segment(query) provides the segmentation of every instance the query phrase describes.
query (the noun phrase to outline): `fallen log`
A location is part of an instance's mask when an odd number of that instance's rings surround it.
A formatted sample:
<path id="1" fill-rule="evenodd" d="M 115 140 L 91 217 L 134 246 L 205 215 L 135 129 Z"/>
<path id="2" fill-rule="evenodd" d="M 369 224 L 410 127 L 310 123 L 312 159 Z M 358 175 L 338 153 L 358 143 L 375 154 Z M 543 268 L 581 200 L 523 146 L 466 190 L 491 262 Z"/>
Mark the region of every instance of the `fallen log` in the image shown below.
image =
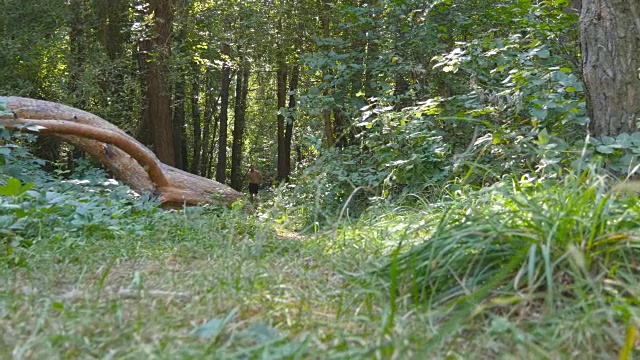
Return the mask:
<path id="1" fill-rule="evenodd" d="M 163 207 L 178 207 L 186 205 L 196 205 L 220 203 L 230 204 L 242 198 L 243 194 L 224 184 L 183 171 L 160 162 L 152 151 L 111 123 L 91 113 L 58 103 L 19 97 L 0 97 L 0 125 L 9 130 L 34 133 L 39 135 L 56 137 L 84 151 L 134 191 L 141 193 L 151 192 L 157 196 Z"/>

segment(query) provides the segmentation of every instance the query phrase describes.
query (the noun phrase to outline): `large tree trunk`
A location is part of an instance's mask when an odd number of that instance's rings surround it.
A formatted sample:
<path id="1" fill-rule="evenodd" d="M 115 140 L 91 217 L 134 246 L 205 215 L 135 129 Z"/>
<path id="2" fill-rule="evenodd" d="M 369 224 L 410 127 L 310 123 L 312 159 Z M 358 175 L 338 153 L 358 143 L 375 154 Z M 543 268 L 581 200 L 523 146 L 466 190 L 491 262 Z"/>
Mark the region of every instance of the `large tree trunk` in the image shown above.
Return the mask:
<path id="1" fill-rule="evenodd" d="M 116 60 L 123 53 L 125 44 L 129 35 L 127 32 L 128 22 L 127 14 L 129 5 L 127 1 L 123 0 L 97 0 L 97 16 L 101 21 L 97 30 L 99 40 L 107 55 L 112 60 Z"/>
<path id="2" fill-rule="evenodd" d="M 84 20 L 83 24 L 92 40 L 96 37 L 103 51 L 108 57 L 107 63 L 98 66 L 102 69 L 98 82 L 103 95 L 91 98 L 93 108 L 100 109 L 100 114 L 117 125 L 129 125 L 131 124 L 115 122 L 131 118 L 136 107 L 134 99 L 138 97 L 134 87 L 126 85 L 129 81 L 129 75 L 133 78 L 140 75 L 130 73 L 134 70 L 123 60 L 129 57 L 126 50 L 132 36 L 132 30 L 131 21 L 138 22 L 129 18 L 130 6 L 137 6 L 128 0 L 96 0 L 96 13 L 89 22 Z M 85 11 L 93 6 L 87 6 L 87 0 L 82 0 L 82 7 Z M 93 53 L 98 49 L 87 45 L 84 50 Z M 84 105 L 80 104 L 68 103 L 72 106 L 84 109 Z"/>
<path id="3" fill-rule="evenodd" d="M 201 164 L 199 170 L 199 174 L 205 177 L 209 177 L 211 163 L 212 153 L 210 153 L 214 147 L 216 135 L 215 128 L 214 131 L 213 136 L 211 136 L 211 129 L 214 122 L 214 115 L 216 112 L 217 106 L 219 99 L 218 95 L 214 93 L 213 88 L 214 84 L 212 71 L 208 68 L 205 73 L 205 97 L 204 120 L 204 125 L 202 145 L 202 151 Z"/>
<path id="4" fill-rule="evenodd" d="M 174 108 L 173 113 L 172 127 L 174 148 L 176 149 L 180 149 L 180 151 L 176 151 L 175 158 L 175 163 L 177 168 L 184 170 L 188 168 L 186 136 L 185 125 L 186 121 L 185 106 L 185 78 L 183 74 L 180 74 L 175 84 Z"/>
<path id="5" fill-rule="evenodd" d="M 640 57 L 640 4 L 635 0 L 585 0 L 582 4 L 580 20 L 580 35 L 583 63 L 583 77 L 587 92 L 587 107 L 590 120 L 589 129 L 591 135 L 596 137 L 617 135 L 621 133 L 632 133 L 637 131 L 637 119 L 640 114 L 640 81 L 639 77 Z"/>
<path id="6" fill-rule="evenodd" d="M 187 171 L 188 169 L 188 163 L 186 133 L 186 111 L 185 107 L 186 93 L 186 86 L 188 79 L 188 67 L 180 63 L 176 66 L 175 70 L 174 92 L 172 108 L 172 133 L 174 152 L 175 167 Z M 177 51 L 181 54 L 186 54 L 187 29 L 185 25 L 181 25 L 177 33 L 176 46 Z"/>
<path id="7" fill-rule="evenodd" d="M 133 56 L 134 60 L 137 64 L 137 72 L 133 72 L 132 75 L 137 76 L 140 93 L 140 104 L 141 112 L 138 117 L 140 118 L 135 131 L 135 138 L 142 143 L 148 146 L 152 144 L 151 134 L 148 130 L 150 126 L 148 99 L 149 55 L 153 46 L 150 38 L 141 35 L 151 31 L 144 20 L 148 15 L 146 8 L 146 1 L 135 1 L 133 4 L 134 19 L 145 27 L 137 37 L 137 41 L 133 49 Z"/>
<path id="8" fill-rule="evenodd" d="M 230 55 L 230 45 L 225 42 L 222 46 L 222 54 L 225 59 L 221 73 L 221 94 L 220 115 L 219 122 L 220 126 L 219 130 L 218 151 L 218 158 L 216 168 L 216 181 L 222 183 L 226 182 L 227 143 L 228 108 L 229 100 L 229 93 L 231 77 L 229 64 L 226 60 Z"/>
<path id="9" fill-rule="evenodd" d="M 220 202 L 231 203 L 241 198 L 242 194 L 223 184 L 185 172 L 160 162 L 154 154 L 140 143 L 115 126 L 95 115 L 72 107 L 45 101 L 16 97 L 0 97 L 0 125 L 8 129 L 31 132 L 54 137 L 70 143 L 88 154 L 101 164 L 115 176 L 137 192 L 152 192 L 157 194 L 162 205 L 171 207 L 176 206 L 213 203 Z"/>
<path id="10" fill-rule="evenodd" d="M 250 73 L 249 64 L 245 62 L 237 73 L 236 92 L 234 110 L 234 123 L 233 132 L 232 153 L 231 176 L 231 187 L 238 191 L 242 191 L 243 175 L 241 169 L 242 157 L 244 142 L 245 120 L 245 113 L 247 104 L 248 84 L 248 80 Z"/>
<path id="11" fill-rule="evenodd" d="M 195 61 L 192 65 L 193 74 L 192 75 L 191 98 L 192 125 L 193 133 L 193 155 L 190 172 L 194 174 L 198 174 L 198 170 L 200 167 L 201 158 L 202 140 L 201 122 L 199 98 L 200 96 L 200 83 L 199 79 L 200 75 L 200 67 Z"/>
<path id="12" fill-rule="evenodd" d="M 286 179 L 288 182 L 291 171 L 291 149 L 296 111 L 296 94 L 298 86 L 299 76 L 299 65 L 295 64 L 293 67 L 289 85 L 289 93 L 288 116 L 286 120 L 285 135 L 284 141 L 285 143 L 285 171 Z"/>
<path id="13" fill-rule="evenodd" d="M 335 140 L 333 126 L 331 119 L 331 109 L 325 104 L 322 109 L 321 114 L 327 147 L 331 148 L 335 146 Z M 321 20 L 323 36 L 326 38 L 330 38 L 330 7 L 328 2 L 321 0 L 319 0 L 319 7 L 322 11 Z M 326 69 L 322 74 L 324 79 L 331 73 Z M 330 92 L 326 88 L 323 92 L 323 96 L 328 97 Z"/>
<path id="14" fill-rule="evenodd" d="M 152 146 L 159 159 L 172 167 L 175 163 L 175 153 L 172 136 L 171 113 L 171 101 L 168 81 L 167 69 L 170 51 L 170 38 L 172 27 L 172 0 L 149 0 L 150 10 L 154 15 L 154 27 L 156 35 L 152 40 L 153 44 L 152 55 L 150 59 L 148 75 L 148 95 L 149 118 L 147 131 L 151 133 Z"/>
<path id="15" fill-rule="evenodd" d="M 286 104 L 287 84 L 287 77 L 286 64 L 283 59 L 279 63 L 277 71 L 277 106 L 278 110 L 277 119 L 277 178 L 278 182 L 285 182 L 287 177 L 286 171 L 285 132 L 285 117 L 281 110 L 285 108 Z"/>

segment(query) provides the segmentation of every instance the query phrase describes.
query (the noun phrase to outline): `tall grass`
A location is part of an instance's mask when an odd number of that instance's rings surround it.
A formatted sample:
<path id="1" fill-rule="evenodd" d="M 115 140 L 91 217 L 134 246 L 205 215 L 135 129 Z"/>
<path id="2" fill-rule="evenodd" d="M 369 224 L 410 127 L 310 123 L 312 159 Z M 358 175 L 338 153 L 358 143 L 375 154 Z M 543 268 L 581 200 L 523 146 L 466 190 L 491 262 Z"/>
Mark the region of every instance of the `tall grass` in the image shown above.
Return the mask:
<path id="1" fill-rule="evenodd" d="M 419 244 L 389 261 L 379 272 L 418 304 L 426 304 L 429 312 L 443 314 L 446 320 L 437 325 L 426 348 L 451 340 L 452 335 L 467 327 L 473 317 L 492 319 L 505 317 L 507 323 L 518 320 L 522 314 L 530 314 L 545 321 L 569 312 L 575 317 L 576 311 L 600 314 L 596 323 L 607 321 L 621 331 L 638 319 L 638 284 L 640 245 L 637 198 L 617 198 L 609 193 L 603 177 L 585 173 L 569 175 L 560 180 L 518 182 L 513 180 L 505 181 L 470 198 L 465 202 L 459 201 L 449 207 L 431 233 Z M 573 319 L 550 329 L 576 325 Z M 529 351 L 536 345 L 531 341 Z M 623 334 L 615 340 L 625 339 Z"/>

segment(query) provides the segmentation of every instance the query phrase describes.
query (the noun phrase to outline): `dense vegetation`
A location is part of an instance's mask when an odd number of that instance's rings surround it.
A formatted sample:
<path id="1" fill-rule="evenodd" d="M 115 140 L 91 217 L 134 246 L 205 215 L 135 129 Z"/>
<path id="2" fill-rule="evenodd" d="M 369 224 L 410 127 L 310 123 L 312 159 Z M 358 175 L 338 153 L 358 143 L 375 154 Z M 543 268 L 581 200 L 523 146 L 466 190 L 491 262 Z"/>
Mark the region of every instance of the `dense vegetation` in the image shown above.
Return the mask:
<path id="1" fill-rule="evenodd" d="M 201 206 L 163 211 L 153 193 L 135 193 L 68 144 L 0 129 L 0 358 L 320 358 L 613 358 L 628 359 L 636 352 L 640 320 L 639 295 L 640 207 L 635 196 L 613 192 L 610 188 L 637 173 L 640 132 L 603 133 L 594 128 L 592 91 L 586 92 L 576 3 L 561 0 L 355 1 L 51 0 L 22 2 L 7 0 L 0 4 L 0 95 L 16 95 L 59 102 L 88 110 L 114 123 L 152 149 L 163 162 L 246 191 L 244 175 L 251 164 L 259 168 L 265 180 L 257 201 L 241 200 L 227 207 Z"/>

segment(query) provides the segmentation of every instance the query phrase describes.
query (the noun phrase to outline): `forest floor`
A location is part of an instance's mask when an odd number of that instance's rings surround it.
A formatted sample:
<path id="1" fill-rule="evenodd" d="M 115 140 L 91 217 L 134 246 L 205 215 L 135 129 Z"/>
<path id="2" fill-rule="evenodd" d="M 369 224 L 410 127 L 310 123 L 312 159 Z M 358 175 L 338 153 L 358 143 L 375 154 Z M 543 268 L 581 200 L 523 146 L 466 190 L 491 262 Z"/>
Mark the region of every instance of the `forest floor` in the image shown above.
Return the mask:
<path id="1" fill-rule="evenodd" d="M 26 264 L 6 269 L 0 277 L 0 359 L 151 358 L 320 358 L 331 355 L 347 358 L 366 357 L 395 336 L 384 329 L 381 294 L 369 285 L 355 283 L 351 280 L 371 265 L 372 254 L 353 244 L 343 244 L 337 247 L 318 236 L 303 236 L 268 226 L 256 227 L 237 218 L 206 216 L 185 218 L 177 215 L 169 223 L 157 226 L 151 233 L 143 236 L 127 235 L 110 239 L 86 239 L 83 244 L 37 243 L 30 247 Z M 388 353 L 407 354 L 413 346 Z M 412 326 L 424 326 L 412 320 Z"/>
<path id="2" fill-rule="evenodd" d="M 28 250 L 25 264 L 5 268 L 0 277 L 0 359 L 149 359 L 153 358 L 172 359 L 350 359 L 567 358 L 587 354 L 586 358 L 597 358 L 599 354 L 586 351 L 607 327 L 592 330 L 593 337 L 569 342 L 586 346 L 581 350 L 564 346 L 566 337 L 581 334 L 595 323 L 580 315 L 567 323 L 567 330 L 557 324 L 558 313 L 545 317 L 535 309 L 512 324 L 505 317 L 489 315 L 462 319 L 453 331 L 443 330 L 446 338 L 434 337 L 440 324 L 449 314 L 433 312 L 404 298 L 370 273 L 384 262 L 397 240 L 377 230 L 393 228 L 393 224 L 381 224 L 376 228 L 346 227 L 321 234 L 302 235 L 283 230 L 269 222 L 244 214 L 181 214 L 177 212 L 156 222 L 151 232 L 143 235 L 126 234 L 105 239 L 86 237 L 82 243 L 36 242 Z M 434 348 L 427 339 L 439 340 Z"/>

